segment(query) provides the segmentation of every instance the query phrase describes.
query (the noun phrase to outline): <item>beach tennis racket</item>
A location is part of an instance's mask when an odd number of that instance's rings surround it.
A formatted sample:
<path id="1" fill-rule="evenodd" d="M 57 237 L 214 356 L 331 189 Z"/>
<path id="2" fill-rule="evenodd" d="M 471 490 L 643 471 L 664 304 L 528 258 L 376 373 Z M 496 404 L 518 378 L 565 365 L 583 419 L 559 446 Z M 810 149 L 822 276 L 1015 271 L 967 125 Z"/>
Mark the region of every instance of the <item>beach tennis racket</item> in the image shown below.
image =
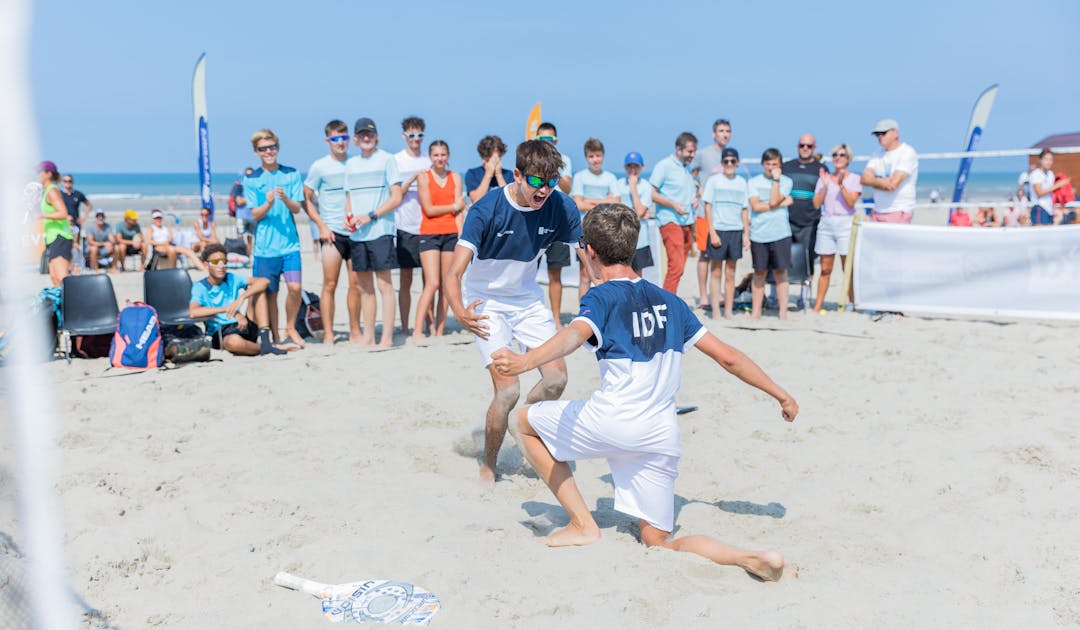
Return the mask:
<path id="1" fill-rule="evenodd" d="M 321 600 L 323 613 L 327 619 L 333 622 L 354 623 L 372 622 L 403 625 L 427 625 L 440 607 L 440 601 L 436 595 L 412 584 L 397 581 L 369 579 L 365 581 L 334 585 L 319 583 L 280 571 L 274 578 L 274 584 L 311 595 Z"/>
<path id="2" fill-rule="evenodd" d="M 698 406 L 692 405 L 685 405 L 683 406 L 677 406 L 676 411 L 677 415 L 681 415 L 693 412 L 698 410 Z"/>

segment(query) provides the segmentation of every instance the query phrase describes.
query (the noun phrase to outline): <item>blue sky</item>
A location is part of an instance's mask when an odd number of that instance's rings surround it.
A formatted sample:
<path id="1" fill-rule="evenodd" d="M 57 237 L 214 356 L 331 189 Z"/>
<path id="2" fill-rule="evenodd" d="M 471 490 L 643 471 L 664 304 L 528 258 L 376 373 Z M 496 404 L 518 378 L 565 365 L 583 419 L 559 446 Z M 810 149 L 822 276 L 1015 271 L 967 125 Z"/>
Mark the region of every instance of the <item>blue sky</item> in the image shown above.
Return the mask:
<path id="1" fill-rule="evenodd" d="M 921 1 L 886 4 L 847 1 L 750 3 L 693 1 L 613 4 L 553 1 L 538 3 L 482 2 L 261 1 L 257 3 L 45 0 L 35 3 L 31 58 L 35 107 L 44 156 L 75 172 L 193 172 L 197 163 L 190 88 L 193 66 L 201 51 L 208 54 L 208 102 L 213 170 L 226 178 L 255 161 L 247 139 L 253 130 L 268 125 L 282 136 L 281 162 L 304 168 L 324 152 L 322 126 L 332 118 L 373 117 L 379 126 L 383 149 L 400 150 L 400 118 L 414 113 L 428 120 L 428 141 L 440 137 L 450 142 L 452 168 L 465 169 L 477 162 L 475 144 L 485 133 L 499 133 L 511 146 L 522 139 L 526 114 L 534 102 L 542 100 L 544 117 L 558 123 L 561 149 L 583 168 L 582 143 L 591 135 L 604 140 L 611 170 L 621 170 L 621 155 L 639 149 L 650 164 L 670 152 L 676 134 L 688 129 L 707 142 L 712 119 L 725 116 L 734 122 L 733 145 L 750 157 L 773 145 L 792 156 L 799 133 L 813 131 L 824 149 L 844 140 L 862 154 L 876 147 L 868 132 L 877 118 L 897 118 L 903 138 L 922 152 L 959 150 L 974 98 L 991 83 L 1001 87 L 980 149 L 1025 148 L 1050 133 L 1080 131 L 1080 83 L 1069 80 L 1054 86 L 1053 76 L 1075 76 L 1075 53 L 1069 50 L 1080 18 L 1080 3 L 1068 0 L 962 3 Z M 1013 170 L 1021 160 L 977 160 L 977 170 Z M 923 165 L 926 170 L 952 170 L 953 162 Z"/>

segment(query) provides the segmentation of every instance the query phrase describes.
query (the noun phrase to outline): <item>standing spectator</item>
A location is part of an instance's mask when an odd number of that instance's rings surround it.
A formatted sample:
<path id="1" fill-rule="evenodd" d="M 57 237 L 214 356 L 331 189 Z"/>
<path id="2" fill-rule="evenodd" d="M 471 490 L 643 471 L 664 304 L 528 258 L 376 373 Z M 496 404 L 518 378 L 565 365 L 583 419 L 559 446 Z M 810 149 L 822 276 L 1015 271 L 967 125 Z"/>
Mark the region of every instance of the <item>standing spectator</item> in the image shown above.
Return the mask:
<path id="1" fill-rule="evenodd" d="M 800 136 L 797 146 L 797 158 L 784 162 L 781 172 L 792 180 L 793 186 L 791 194 L 793 202 L 788 210 L 793 242 L 804 244 L 809 259 L 808 276 L 812 280 L 814 269 L 816 235 L 822 214 L 819 206 L 815 205 L 813 201 L 820 173 L 827 172 L 825 166 L 820 160 L 820 156 L 815 155 L 816 147 L 816 140 L 812 134 L 807 133 Z"/>
<path id="2" fill-rule="evenodd" d="M 616 192 L 621 203 L 634 210 L 639 218 L 640 225 L 635 254 L 632 263 L 632 269 L 640 275 L 643 269 L 654 266 L 649 239 L 654 219 L 652 195 L 652 187 L 647 180 L 640 177 L 645 164 L 640 152 L 632 151 L 625 156 L 624 167 L 627 176 L 616 181 Z"/>
<path id="3" fill-rule="evenodd" d="M 278 163 L 280 144 L 278 136 L 271 130 L 263 128 L 251 135 L 251 144 L 261 163 L 260 167 L 244 178 L 243 183 L 246 204 L 257 224 L 254 238 L 252 276 L 265 278 L 269 281 L 266 291 L 269 324 L 274 343 L 279 343 L 279 313 L 277 297 L 282 275 L 287 285 L 285 335 L 300 347 L 304 347 L 304 340 L 295 327 L 296 316 L 300 309 L 302 272 L 301 268 L 300 241 L 294 215 L 300 212 L 303 199 L 303 188 L 300 173 L 294 168 Z"/>
<path id="4" fill-rule="evenodd" d="M 113 257 L 116 238 L 112 226 L 107 223 L 104 211 L 99 209 L 95 214 L 95 221 L 93 225 L 87 227 L 84 233 L 86 246 L 91 270 L 95 272 L 99 271 L 99 260 Z"/>
<path id="5" fill-rule="evenodd" d="M 838 144 L 832 150 L 831 155 L 835 171 L 832 175 L 822 168 L 814 193 L 813 206 L 820 209 L 821 217 L 815 240 L 815 251 L 821 258 L 821 273 L 813 312 L 822 312 L 825 296 L 828 289 L 836 255 L 840 256 L 842 271 L 845 267 L 856 203 L 861 195 L 862 188 L 857 174 L 848 171 L 853 153 L 848 144 Z M 849 286 L 849 303 L 853 303 L 853 288 Z"/>
<path id="6" fill-rule="evenodd" d="M 411 287 L 415 269 L 421 267 L 419 244 L 422 215 L 418 193 L 417 178 L 431 168 L 431 160 L 420 152 L 425 130 L 425 123 L 422 118 L 411 116 L 402 120 L 402 136 L 406 144 L 405 148 L 394 155 L 399 173 L 403 181 L 402 186 L 403 195 L 401 203 L 395 211 L 396 243 L 396 252 L 399 275 L 398 303 L 400 312 L 402 335 L 410 336 Z"/>
<path id="7" fill-rule="evenodd" d="M 1032 225 L 1047 225 L 1060 223 L 1060 217 L 1054 217 L 1054 209 L 1053 196 L 1055 191 L 1068 184 L 1068 179 L 1056 181 L 1052 170 L 1053 160 L 1053 152 L 1049 149 L 1043 149 L 1039 156 L 1039 167 L 1031 172 L 1029 178 L 1034 204 L 1031 210 L 1030 219 Z"/>
<path id="8" fill-rule="evenodd" d="M 69 275 L 73 252 L 74 237 L 71 218 L 57 182 L 60 178 L 56 164 L 50 161 L 44 161 L 39 164 L 38 181 L 44 188 L 39 208 L 43 221 L 43 233 L 45 245 L 45 255 L 52 284 L 58 287 L 62 285 L 63 278 Z"/>
<path id="9" fill-rule="evenodd" d="M 352 343 L 361 342 L 360 317 L 360 297 L 356 273 L 352 271 L 350 229 L 346 224 L 346 217 L 353 214 L 350 200 L 346 192 L 348 179 L 348 150 L 350 139 L 347 123 L 335 118 L 324 126 L 325 141 L 329 149 L 329 154 L 315 161 L 310 167 L 304 184 L 305 204 L 309 220 L 318 227 L 322 250 L 323 285 L 320 300 L 320 309 L 324 324 L 323 344 L 334 344 L 335 295 L 343 260 L 346 264 L 348 324 Z"/>
<path id="10" fill-rule="evenodd" d="M 861 175 L 860 184 L 874 189 L 874 206 L 870 219 L 879 222 L 902 223 L 911 224 L 914 207 L 916 203 L 916 186 L 918 175 L 918 157 L 914 148 L 900 141 L 898 123 L 892 119 L 883 119 L 876 124 L 872 131 L 879 143 L 880 149 L 876 151 Z"/>
<path id="11" fill-rule="evenodd" d="M 752 318 L 757 319 L 761 317 L 766 277 L 769 271 L 773 271 L 777 294 L 780 319 L 786 319 L 788 303 L 788 270 L 791 264 L 791 231 L 787 209 L 793 201 L 791 196 L 792 182 L 781 170 L 782 155 L 778 149 L 770 148 L 762 154 L 761 163 L 764 173 L 754 177 L 748 183 L 749 206 L 751 210 L 750 227 L 751 254 L 753 267 L 752 288 Z"/>
<path id="12" fill-rule="evenodd" d="M 595 138 L 588 138 L 584 145 L 584 153 L 589 167 L 574 174 L 571 189 L 571 195 L 577 205 L 583 220 L 586 213 L 601 203 L 618 203 L 617 179 L 614 174 L 603 169 L 605 151 L 602 142 Z M 591 277 L 583 265 L 580 269 L 580 275 L 578 291 L 579 301 L 591 285 Z M 553 310 L 554 315 L 558 318 L 559 314 Z"/>
<path id="13" fill-rule="evenodd" d="M 550 307 L 553 313 L 557 331 L 562 328 L 561 317 L 561 303 L 563 291 L 562 270 L 571 265 L 571 253 L 568 245 L 556 241 L 551 244 L 544 254 L 544 258 L 548 275 L 548 287 Z M 559 151 L 562 162 L 558 172 L 559 178 L 558 187 L 560 191 L 566 194 L 571 194 L 572 186 L 572 162 L 571 157 Z M 550 122 L 543 122 L 538 126 L 536 139 L 551 143 L 557 148 L 558 144 L 557 130 L 554 124 Z"/>
<path id="14" fill-rule="evenodd" d="M 195 221 L 194 227 L 197 240 L 193 243 L 192 250 L 197 253 L 202 251 L 207 245 L 220 242 L 217 236 L 216 229 L 216 222 L 211 216 L 211 211 L 207 208 L 201 208 L 199 217 Z"/>
<path id="15" fill-rule="evenodd" d="M 742 257 L 743 251 L 750 248 L 749 234 L 750 226 L 748 207 L 749 202 L 747 181 L 736 173 L 739 163 L 739 153 L 733 148 L 726 148 L 723 152 L 721 173 L 708 177 L 702 192 L 702 197 L 709 233 L 705 259 L 709 262 L 712 287 L 710 292 L 712 316 L 714 320 L 720 318 L 720 296 L 724 298 L 723 317 L 732 319 L 735 293 L 735 274 L 738 260 Z M 722 277 L 725 283 L 721 287 Z"/>
<path id="16" fill-rule="evenodd" d="M 354 144 L 360 148 L 360 154 L 349 158 L 347 164 L 349 197 L 353 214 L 346 219 L 347 225 L 355 228 L 351 235 L 352 270 L 357 276 L 357 282 L 360 293 L 363 327 L 360 345 L 371 345 L 375 341 L 376 307 L 375 281 L 382 301 L 383 328 L 379 343 L 379 347 L 392 347 L 396 305 L 394 299 L 391 270 L 398 266 L 394 240 L 395 221 L 392 215 L 402 200 L 402 181 L 394 156 L 386 151 L 378 148 L 379 138 L 375 123 L 371 118 L 361 117 L 354 123 Z M 403 329 L 407 328 L 407 323 L 402 323 Z"/>
<path id="17" fill-rule="evenodd" d="M 413 339 L 420 340 L 423 336 L 423 323 L 426 315 L 436 303 L 430 330 L 431 336 L 443 336 L 448 305 L 446 294 L 441 285 L 442 277 L 449 271 L 458 240 L 458 229 L 457 218 L 465 208 L 462 179 L 459 173 L 448 170 L 449 148 L 443 140 L 435 140 L 429 147 L 429 155 L 433 167 L 417 178 L 418 192 L 423 214 L 420 229 L 421 237 L 419 247 L 424 279 L 423 290 L 419 300 Z M 437 291 L 439 301 L 434 300 Z"/>
<path id="18" fill-rule="evenodd" d="M 141 232 L 141 227 L 138 222 L 139 216 L 132 208 L 124 211 L 123 222 L 117 229 L 115 238 L 116 242 L 116 247 L 114 251 L 114 262 L 117 271 L 124 271 L 124 263 L 128 255 L 140 255 L 139 269 L 144 269 L 149 250 L 148 245 L 145 241 Z"/>
<path id="19" fill-rule="evenodd" d="M 62 176 L 61 181 L 62 187 L 61 192 L 65 206 L 69 215 L 81 234 L 83 224 L 91 215 L 93 208 L 92 204 L 82 192 L 74 189 L 74 177 L 69 173 Z M 78 245 L 78 236 L 76 235 L 73 242 Z M 85 206 L 84 210 L 80 211 L 80 206 Z"/>
<path id="20" fill-rule="evenodd" d="M 699 200 L 705 184 L 710 177 L 723 172 L 722 154 L 732 138 L 732 129 L 729 121 L 723 118 L 715 120 L 711 129 L 714 143 L 700 149 L 689 166 L 697 182 Z M 699 291 L 698 307 L 703 308 L 711 308 L 712 301 L 708 276 L 710 262 L 706 259 L 710 230 L 704 214 L 704 208 L 698 201 L 696 208 L 695 229 L 695 244 L 699 253 L 697 268 Z"/>
<path id="21" fill-rule="evenodd" d="M 673 293 L 677 292 L 693 242 L 693 228 L 695 216 L 691 206 L 696 194 L 696 185 L 689 169 L 697 148 L 697 139 L 691 132 L 682 132 L 675 141 L 675 152 L 659 161 L 651 174 L 649 181 L 654 188 L 652 198 L 657 207 L 657 216 L 667 258 L 667 268 L 663 288 Z"/>
<path id="22" fill-rule="evenodd" d="M 559 170 L 559 188 L 563 193 L 567 194 L 571 193 L 573 171 L 571 157 L 559 151 L 562 161 L 562 165 Z M 557 131 L 554 123 L 548 122 L 542 122 L 537 129 L 537 135 L 536 139 L 549 142 L 557 147 L 558 143 Z"/>
<path id="23" fill-rule="evenodd" d="M 475 202 L 488 193 L 491 188 L 502 187 L 515 178 L 512 170 L 503 167 L 502 160 L 508 148 L 500 137 L 495 135 L 488 135 L 481 139 L 476 148 L 483 164 L 466 171 L 464 178 L 465 191 L 471 202 Z"/>
<path id="24" fill-rule="evenodd" d="M 245 239 L 247 254 L 250 260 L 253 250 L 253 244 L 257 223 L 254 218 L 250 207 L 245 196 L 243 183 L 244 179 L 251 176 L 255 172 L 253 168 L 247 167 L 244 171 L 242 178 L 234 184 L 229 196 L 235 208 L 235 213 L 237 228 L 237 236 Z"/>

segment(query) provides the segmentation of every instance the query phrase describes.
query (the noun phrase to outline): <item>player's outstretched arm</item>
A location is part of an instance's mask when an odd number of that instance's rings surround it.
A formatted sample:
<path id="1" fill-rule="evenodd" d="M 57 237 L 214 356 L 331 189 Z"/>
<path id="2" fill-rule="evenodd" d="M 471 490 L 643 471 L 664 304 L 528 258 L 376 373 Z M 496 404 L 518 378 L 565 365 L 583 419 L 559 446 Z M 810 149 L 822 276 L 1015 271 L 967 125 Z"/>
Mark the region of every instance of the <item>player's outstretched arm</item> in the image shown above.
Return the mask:
<path id="1" fill-rule="evenodd" d="M 748 384 L 757 388 L 773 397 L 780 403 L 783 417 L 786 421 L 790 422 L 794 420 L 798 412 L 798 405 L 794 398 L 775 382 L 755 363 L 739 350 L 721 341 L 711 333 L 706 333 L 694 346 L 712 358 L 727 371 Z"/>
<path id="2" fill-rule="evenodd" d="M 515 353 L 507 348 L 500 349 L 491 355 L 495 369 L 503 376 L 515 376 L 529 371 L 556 359 L 569 355 L 578 348 L 594 334 L 590 326 L 582 321 L 574 320 L 541 346 L 522 354 Z"/>

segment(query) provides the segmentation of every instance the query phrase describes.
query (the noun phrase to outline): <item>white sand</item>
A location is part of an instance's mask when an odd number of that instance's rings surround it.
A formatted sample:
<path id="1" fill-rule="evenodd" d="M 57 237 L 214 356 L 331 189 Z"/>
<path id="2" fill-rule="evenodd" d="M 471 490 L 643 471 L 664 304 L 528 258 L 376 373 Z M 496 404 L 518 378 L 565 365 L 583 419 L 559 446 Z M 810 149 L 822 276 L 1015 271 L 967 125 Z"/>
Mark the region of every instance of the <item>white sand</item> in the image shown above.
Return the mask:
<path id="1" fill-rule="evenodd" d="M 566 516 L 508 439 L 500 482 L 492 494 L 478 486 L 473 431 L 480 427 L 491 389 L 468 336 L 458 333 L 430 345 L 374 352 L 315 344 L 283 358 L 222 358 L 173 371 L 102 376 L 106 360 L 54 362 L 47 369 L 58 384 L 59 489 L 74 589 L 118 627 L 324 628 L 317 600 L 273 586 L 270 578 L 281 569 L 330 583 L 380 577 L 415 582 L 438 594 L 444 604 L 432 627 L 471 628 L 892 627 L 1044 627 L 1080 625 L 1077 519 L 1080 515 L 1080 441 L 1077 437 L 1077 324 L 1033 321 L 976 321 L 908 316 L 876 322 L 861 314 L 794 315 L 790 319 L 707 323 L 722 339 L 744 350 L 799 399 L 802 411 L 794 426 L 782 423 L 775 403 L 729 376 L 700 353 L 688 354 L 679 400 L 702 408 L 681 418 L 683 457 L 677 491 L 679 533 L 706 533 L 742 547 L 778 549 L 799 568 L 799 578 L 768 585 L 691 555 L 641 547 L 633 520 L 614 511 L 604 462 L 578 465 L 577 479 L 603 530 L 602 542 L 584 549 L 547 549 L 535 539 Z M 12 512 L 10 438 L 0 432 L 0 531 L 20 537 Z M 581 350 L 570 357 L 567 398 L 586 397 L 599 384 L 595 358 Z M 140 274 L 114 275 L 119 299 L 141 294 Z M 697 292 L 691 265 L 682 294 Z M 316 275 L 307 271 L 305 287 L 318 292 Z M 577 302 L 569 288 L 563 301 L 569 312 Z"/>

